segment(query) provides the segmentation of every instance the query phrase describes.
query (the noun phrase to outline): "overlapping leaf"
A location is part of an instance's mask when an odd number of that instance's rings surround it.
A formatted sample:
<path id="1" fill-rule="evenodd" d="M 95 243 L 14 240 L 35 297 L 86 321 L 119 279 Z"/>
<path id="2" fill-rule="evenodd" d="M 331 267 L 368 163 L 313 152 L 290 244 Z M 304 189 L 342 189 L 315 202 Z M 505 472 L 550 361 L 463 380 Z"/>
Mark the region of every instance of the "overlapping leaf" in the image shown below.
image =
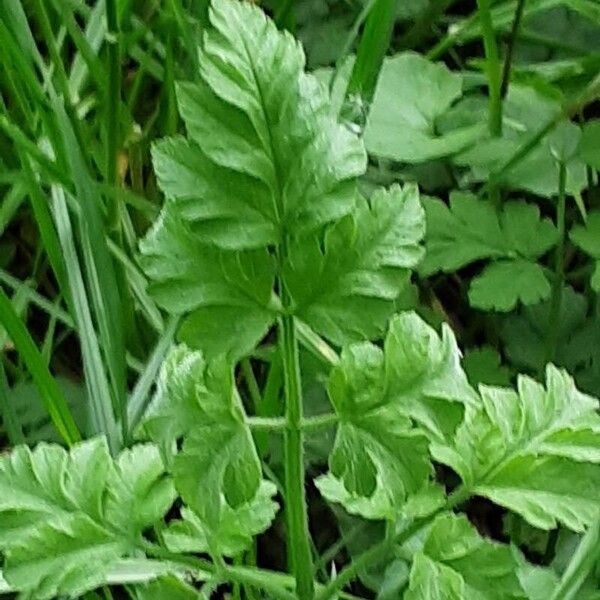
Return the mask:
<path id="1" fill-rule="evenodd" d="M 435 520 L 427 534 L 422 547 L 414 558 L 411 570 L 409 587 L 404 596 L 405 600 L 466 600 L 484 599 L 495 600 L 524 599 L 527 597 L 519 582 L 516 554 L 510 547 L 481 537 L 465 517 L 451 514 L 443 514 Z"/>
<path id="2" fill-rule="evenodd" d="M 275 485 L 270 482 L 262 481 L 256 494 L 250 501 L 234 509 L 228 505 L 222 507 L 222 516 L 217 523 L 209 527 L 192 511 L 186 508 L 182 509 L 182 519 L 173 521 L 163 533 L 163 538 L 166 545 L 172 552 L 197 553 L 209 553 L 215 551 L 226 556 L 236 556 L 248 548 L 254 536 L 258 535 L 268 528 L 275 517 L 278 507 L 273 498 L 277 491 Z"/>
<path id="3" fill-rule="evenodd" d="M 69 453 L 58 446 L 41 444 L 32 451 L 21 445 L 0 460 L 0 522 L 2 530 L 0 545 L 6 557 L 4 576 L 14 589 L 28 593 L 32 598 L 49 599 L 59 595 L 76 595 L 102 584 L 108 570 L 121 557 L 135 553 L 142 531 L 161 520 L 175 499 L 173 484 L 164 476 L 164 469 L 157 449 L 149 445 L 139 445 L 123 453 L 113 463 L 104 438 L 96 438 L 76 445 Z"/>
<path id="4" fill-rule="evenodd" d="M 550 294 L 550 285 L 545 276 L 543 270 L 535 261 L 552 247 L 557 241 L 557 230 L 548 219 L 542 219 L 537 206 L 520 202 L 507 202 L 499 214 L 489 202 L 468 194 L 455 192 L 451 194 L 449 206 L 435 198 L 424 199 L 427 221 L 426 257 L 419 270 L 426 276 L 438 271 L 454 271 L 478 260 L 487 259 L 498 261 L 488 264 L 480 275 L 473 280 L 469 293 L 471 304 L 476 307 L 489 310 L 509 311 L 519 302 L 529 305 L 547 298 Z"/>
<path id="5" fill-rule="evenodd" d="M 395 518 L 410 495 L 418 493 L 427 483 L 432 471 L 428 449 L 428 439 L 443 439 L 452 434 L 462 417 L 464 405 L 475 401 L 475 397 L 459 364 L 459 353 L 451 333 L 446 328 L 442 339 L 414 313 L 405 313 L 393 319 L 385 344 L 384 351 L 368 343 L 353 345 L 343 351 L 340 365 L 332 371 L 329 384 L 329 394 L 340 420 L 333 451 L 330 457 L 330 473 L 316 480 L 318 487 L 329 500 L 342 503 L 346 509 L 369 518 Z"/>
<path id="6" fill-rule="evenodd" d="M 561 523 L 576 531 L 580 531 L 598 517 L 598 505 L 600 497 L 600 418 L 597 413 L 598 402 L 577 390 L 571 378 L 564 371 L 548 366 L 546 388 L 527 377 L 520 377 L 518 384 L 518 393 L 505 388 L 481 387 L 482 405 L 476 410 L 469 409 L 465 420 L 458 430 L 454 442 L 450 447 L 435 443 L 432 447 L 436 458 L 452 467 L 461 477 L 467 489 L 473 494 L 482 495 L 518 513 L 531 524 L 542 529 L 550 529 Z"/>
<path id="7" fill-rule="evenodd" d="M 184 501 L 193 511 L 184 509 L 184 520 L 173 525 L 171 534 L 172 545 L 181 545 L 181 539 L 207 550 L 206 543 L 213 550 L 228 554 L 248 541 L 250 537 L 268 526 L 278 507 L 270 498 L 274 493 L 269 483 L 261 482 L 261 466 L 233 378 L 232 368 L 221 358 L 206 363 L 201 352 L 180 345 L 172 351 L 162 369 L 156 394 L 141 427 L 141 433 L 160 443 L 171 452 L 177 441 L 183 439 L 182 450 L 172 458 L 175 484 Z M 231 531 L 239 529 L 237 538 Z"/>
<path id="8" fill-rule="evenodd" d="M 235 358 L 246 353 L 265 334 L 276 314 L 270 304 L 274 279 L 274 264 L 266 249 L 226 252 L 214 246 L 204 244 L 177 213 L 176 205 L 169 202 L 150 232 L 140 245 L 143 267 L 153 282 L 149 288 L 157 302 L 172 313 L 186 315 L 179 333 L 180 337 L 202 347 L 210 356 L 228 352 Z"/>
<path id="9" fill-rule="evenodd" d="M 500 167 L 561 111 L 560 103 L 553 97 L 543 93 L 533 87 L 513 82 L 503 103 L 503 137 L 491 137 L 481 136 L 477 143 L 453 158 L 458 165 L 471 167 L 473 176 L 478 180 L 485 180 L 489 175 Z M 551 135 L 542 139 L 529 154 L 522 159 L 501 177 L 500 182 L 510 188 L 528 191 L 543 197 L 552 197 L 558 192 L 558 163 L 552 151 L 552 139 Z M 576 157 L 568 163 L 566 185 L 569 192 L 575 194 L 580 193 L 587 185 L 584 163 Z M 565 121 L 558 126 L 563 128 L 569 123 Z"/>
<path id="10" fill-rule="evenodd" d="M 376 155 L 408 163 L 421 162 L 450 155 L 464 149 L 475 142 L 485 130 L 485 123 L 470 125 L 441 135 L 436 129 L 436 121 L 462 94 L 462 79 L 460 75 L 449 70 L 443 64 L 433 63 L 416 53 L 408 52 L 385 59 L 380 75 L 365 131 L 365 141 L 368 151 Z"/>
<path id="11" fill-rule="evenodd" d="M 422 258 L 423 249 L 420 244 L 425 232 L 424 216 L 416 186 L 393 187 L 388 191 L 377 191 L 368 202 L 360 199 L 354 214 L 340 221 L 327 230 L 323 250 L 319 238 L 300 239 L 290 247 L 289 261 L 284 272 L 284 281 L 292 298 L 294 312 L 318 332 L 340 345 L 354 341 L 374 338 L 383 333 L 388 320 L 394 309 L 394 301 L 408 284 L 409 269 L 415 267 Z"/>

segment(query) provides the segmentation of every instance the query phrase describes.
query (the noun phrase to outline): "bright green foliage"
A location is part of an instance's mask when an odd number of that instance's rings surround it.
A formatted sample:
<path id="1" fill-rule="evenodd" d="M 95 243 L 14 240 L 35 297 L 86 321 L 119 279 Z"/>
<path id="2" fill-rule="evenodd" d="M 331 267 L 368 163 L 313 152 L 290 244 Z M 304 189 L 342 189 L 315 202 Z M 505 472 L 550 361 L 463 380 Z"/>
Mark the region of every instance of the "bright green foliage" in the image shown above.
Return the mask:
<path id="1" fill-rule="evenodd" d="M 368 343 L 353 345 L 343 351 L 340 365 L 332 370 L 328 391 L 340 421 L 330 461 L 330 474 L 318 479 L 317 486 L 329 500 L 342 503 L 348 511 L 370 518 L 395 519 L 408 496 L 416 493 L 427 484 L 432 473 L 428 452 L 427 435 L 434 439 L 446 439 L 460 422 L 463 406 L 474 402 L 476 397 L 459 365 L 459 353 L 452 335 L 446 328 L 442 339 L 413 312 L 393 318 L 383 351 Z M 415 420 L 423 429 L 414 428 Z"/>
<path id="2" fill-rule="evenodd" d="M 227 504 L 222 507 L 222 515 L 215 527 L 211 528 L 192 511 L 186 508 L 182 509 L 182 520 L 173 521 L 163 533 L 163 538 L 167 547 L 173 552 L 204 553 L 216 552 L 225 556 L 237 556 L 250 545 L 252 538 L 267 529 L 275 518 L 278 506 L 272 499 L 276 492 L 275 486 L 270 482 L 262 481 L 256 495 L 248 502 L 234 509 Z"/>
<path id="3" fill-rule="evenodd" d="M 582 138 L 581 138 L 578 150 L 581 159 L 594 169 L 600 171 L 600 149 L 598 141 L 600 138 L 600 119 L 588 121 L 583 127 Z"/>
<path id="4" fill-rule="evenodd" d="M 600 212 L 596 211 L 588 214 L 587 220 L 584 226 L 578 225 L 573 228 L 570 233 L 571 240 L 582 250 L 596 261 L 594 272 L 591 279 L 592 288 L 596 291 L 600 291 Z"/>
<path id="5" fill-rule="evenodd" d="M 180 346 L 172 351 L 165 363 L 161 373 L 157 392 L 142 425 L 142 432 L 171 451 L 176 441 L 183 438 L 182 451 L 175 456 L 173 465 L 175 484 L 184 501 L 195 511 L 196 515 L 188 511 L 183 527 L 187 524 L 198 529 L 200 520 L 228 553 L 235 542 L 228 541 L 232 534 L 228 533 L 236 521 L 243 541 L 266 527 L 274 515 L 277 506 L 269 499 L 275 491 L 261 480 L 261 466 L 233 378 L 232 368 L 221 358 L 207 364 L 200 352 Z M 268 517 L 253 516 L 252 508 Z M 207 543 L 197 540 L 195 545 Z M 245 527 L 250 533 L 243 533 Z"/>
<path id="6" fill-rule="evenodd" d="M 477 140 L 485 130 L 485 123 L 470 125 L 440 136 L 436 129 L 436 121 L 462 94 L 462 76 L 448 70 L 443 64 L 433 63 L 416 53 L 403 53 L 385 60 L 380 75 L 365 131 L 365 141 L 368 151 L 376 155 L 404 162 L 415 163 L 450 155 L 467 147 Z"/>
<path id="7" fill-rule="evenodd" d="M 110 457 L 105 438 L 96 438 L 76 445 L 68 452 L 58 446 L 41 444 L 32 451 L 21 445 L 0 461 L 0 520 L 2 532 L 0 544 L 5 555 L 4 576 L 15 589 L 30 593 L 35 598 L 53 598 L 57 595 L 78 595 L 101 584 L 111 566 L 121 557 L 136 553 L 143 530 L 159 522 L 173 503 L 175 495 L 172 483 L 164 474 L 164 468 L 157 449 L 150 445 L 140 445 L 124 452 L 114 461 Z"/>
<path id="8" fill-rule="evenodd" d="M 457 600 L 470 599 L 507 599 L 527 598 L 518 579 L 518 564 L 516 555 L 510 547 L 481 537 L 465 517 L 447 513 L 436 518 L 426 536 L 421 549 L 415 556 L 411 569 L 409 589 L 404 596 L 405 600 L 428 600 L 453 598 Z"/>
<path id="9" fill-rule="evenodd" d="M 301 317 L 336 344 L 380 336 L 393 309 L 393 303 L 407 279 L 407 269 L 415 267 L 423 252 L 418 246 L 425 230 L 416 187 L 375 193 L 369 202 L 357 193 L 355 179 L 366 170 L 366 156 L 362 141 L 345 126 L 337 123 L 326 89 L 313 76 L 305 74 L 302 49 L 290 35 L 278 31 L 259 9 L 244 3 L 222 0 L 213 4 L 210 15 L 213 28 L 206 33 L 200 57 L 200 81 L 180 84 L 176 98 L 189 136 L 165 139 L 154 146 L 153 157 L 160 186 L 168 198 L 160 217 L 141 245 L 143 267 L 152 281 L 151 291 L 158 302 L 170 312 L 186 315 L 179 333 L 180 339 L 212 356 L 226 351 L 234 359 L 248 353 L 267 331 L 284 308 Z M 275 289 L 275 273 L 283 278 L 283 289 Z M 374 315 L 371 321 L 361 317 L 364 311 Z"/>
<path id="10" fill-rule="evenodd" d="M 388 191 L 381 190 L 373 194 L 370 204 L 363 200 L 359 200 L 353 216 L 344 218 L 327 231 L 323 251 L 318 237 L 301 238 L 289 246 L 289 262 L 284 268 L 284 279 L 290 293 L 294 312 L 318 332 L 340 345 L 352 341 L 375 338 L 384 330 L 399 290 L 407 285 L 410 273 L 408 269 L 415 267 L 423 256 L 423 249 L 419 244 L 425 232 L 424 213 L 419 201 L 418 191 L 415 186 L 394 186 Z"/>
<path id="11" fill-rule="evenodd" d="M 174 576 L 165 576 L 148 584 L 137 586 L 135 596 L 135 600 L 163 600 L 167 598 L 170 600 L 198 600 L 200 597 L 198 592 L 188 584 Z"/>
<path id="12" fill-rule="evenodd" d="M 600 497 L 600 434 L 600 418 L 597 413 L 598 401 L 578 391 L 567 373 L 548 366 L 546 388 L 527 377 L 519 377 L 518 393 L 503 388 L 481 387 L 481 405 L 475 410 L 469 407 L 464 422 L 459 428 L 451 446 L 433 445 L 432 450 L 436 459 L 452 467 L 461 477 L 465 486 L 471 493 L 481 495 L 518 513 L 531 524 L 542 529 L 552 529 L 559 522 L 579 532 L 598 517 L 598 504 Z"/>
<path id="13" fill-rule="evenodd" d="M 426 257 L 421 266 L 421 272 L 426 275 L 439 271 L 454 271 L 480 259 L 494 259 L 472 283 L 469 293 L 470 302 L 475 307 L 488 310 L 509 311 L 519 302 L 527 305 L 536 303 L 549 297 L 551 289 L 542 268 L 535 261 L 555 245 L 557 238 L 556 227 L 547 219 L 541 219 L 538 207 L 532 204 L 507 202 L 499 214 L 489 202 L 477 198 L 473 195 L 456 192 L 451 195 L 450 206 L 435 198 L 424 199 L 427 222 Z"/>

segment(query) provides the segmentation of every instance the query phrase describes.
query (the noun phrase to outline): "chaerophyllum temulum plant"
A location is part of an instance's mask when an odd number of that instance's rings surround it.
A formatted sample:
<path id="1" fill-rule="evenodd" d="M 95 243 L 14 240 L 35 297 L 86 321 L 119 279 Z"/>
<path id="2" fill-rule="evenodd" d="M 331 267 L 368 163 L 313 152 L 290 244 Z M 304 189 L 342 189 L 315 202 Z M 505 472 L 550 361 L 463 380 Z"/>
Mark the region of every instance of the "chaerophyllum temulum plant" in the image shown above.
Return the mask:
<path id="1" fill-rule="evenodd" d="M 279 31 L 256 6 L 232 0 L 214 0 L 200 52 L 198 80 L 178 85 L 178 104 L 188 135 L 164 139 L 153 148 L 154 168 L 166 201 L 158 220 L 141 244 L 141 263 L 150 280 L 150 291 L 165 310 L 180 317 L 179 342 L 163 365 L 154 399 L 145 412 L 132 447 L 112 457 L 103 437 L 85 441 L 67 450 L 51 444 L 17 448 L 0 459 L 0 546 L 5 558 L 2 584 L 28 598 L 74 597 L 108 584 L 127 584 L 131 598 L 208 598 L 219 585 L 243 586 L 248 598 L 341 599 L 344 587 L 373 567 L 386 566 L 387 597 L 411 600 L 539 599 L 551 597 L 559 582 L 553 570 L 534 566 L 514 547 L 482 536 L 461 510 L 472 496 L 484 497 L 543 531 L 562 525 L 578 533 L 597 524 L 600 504 L 600 419 L 596 400 L 578 391 L 569 375 L 549 365 L 545 385 L 523 376 L 515 389 L 485 386 L 475 390 L 467 382 L 454 334 L 446 325 L 439 334 L 414 312 L 396 312 L 397 305 L 423 255 L 425 217 L 416 186 L 395 186 L 364 196 L 357 183 L 368 163 L 362 140 L 352 128 L 338 122 L 325 88 L 305 70 L 302 48 L 290 35 Z M 306 432 L 336 431 L 327 469 L 313 481 L 324 499 L 339 510 L 385 525 L 381 538 L 336 573 L 325 579 L 318 569 L 308 516 L 304 448 Z M 249 355 L 283 369 L 283 408 L 279 414 L 264 413 L 264 391 L 255 386 L 252 406 L 245 405 L 238 387 L 237 364 L 246 361 L 245 377 L 252 378 Z M 304 413 L 299 339 L 330 361 L 327 388 L 331 411 L 307 417 Z M 280 509 L 285 515 L 289 575 L 257 567 L 252 560 L 252 539 L 271 526 Z M 260 440 L 269 433 L 283 440 L 283 482 L 266 466 Z M 436 469 L 444 466 L 456 474 L 456 483 L 448 489 L 436 481 Z M 152 568 L 154 582 L 136 584 L 135 572 Z"/>

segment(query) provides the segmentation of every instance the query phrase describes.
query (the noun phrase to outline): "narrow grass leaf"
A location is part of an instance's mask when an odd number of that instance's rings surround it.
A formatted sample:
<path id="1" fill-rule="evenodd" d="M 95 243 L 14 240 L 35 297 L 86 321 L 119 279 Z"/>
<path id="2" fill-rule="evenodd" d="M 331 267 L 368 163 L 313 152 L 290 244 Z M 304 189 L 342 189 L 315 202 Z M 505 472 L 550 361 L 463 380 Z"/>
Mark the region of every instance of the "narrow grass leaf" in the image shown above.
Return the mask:
<path id="1" fill-rule="evenodd" d="M 0 288 L 0 321 L 7 331 L 28 369 L 38 388 L 47 410 L 59 433 L 68 445 L 72 445 L 80 439 L 80 435 L 68 405 L 56 382 L 50 373 L 43 358 L 31 336 L 23 323 L 19 318 L 6 294 Z"/>

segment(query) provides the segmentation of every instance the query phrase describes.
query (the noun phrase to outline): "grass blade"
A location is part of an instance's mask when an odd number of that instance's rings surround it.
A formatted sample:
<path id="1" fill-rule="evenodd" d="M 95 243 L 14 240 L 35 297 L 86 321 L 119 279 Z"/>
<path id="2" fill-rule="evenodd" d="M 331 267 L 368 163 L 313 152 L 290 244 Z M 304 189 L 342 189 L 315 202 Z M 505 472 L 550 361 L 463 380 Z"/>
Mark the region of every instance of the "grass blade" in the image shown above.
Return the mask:
<path id="1" fill-rule="evenodd" d="M 6 294 L 0 288 L 0 321 L 6 329 L 16 348 L 22 358 L 38 389 L 47 411 L 61 436 L 68 445 L 72 445 L 81 439 L 79 431 L 66 401 L 55 380 L 50 373 L 43 358 L 31 336 L 23 323 L 19 318 Z"/>
<path id="2" fill-rule="evenodd" d="M 114 265 L 108 249 L 101 209 L 102 199 L 93 183 L 86 164 L 82 158 L 85 154 L 78 143 L 67 115 L 61 103 L 57 101 L 54 104 L 59 126 L 63 137 L 60 151 L 64 152 L 72 177 L 80 210 L 77 221 L 78 229 L 82 247 L 84 264 L 84 275 L 94 316 L 97 324 L 104 359 L 110 379 L 111 398 L 115 409 L 124 414 L 126 405 L 125 394 L 126 385 L 125 360 L 125 347 L 123 331 L 123 315 L 118 283 Z"/>
<path id="3" fill-rule="evenodd" d="M 359 46 L 356 59 L 348 86 L 347 95 L 360 95 L 367 104 L 372 100 L 380 70 L 389 45 L 397 12 L 397 0 L 377 0 L 373 5 L 365 23 L 365 28 Z"/>
<path id="4" fill-rule="evenodd" d="M 106 374 L 96 333 L 93 326 L 92 317 L 76 250 L 73 242 L 74 238 L 63 189 L 54 185 L 52 189 L 53 203 L 53 212 L 67 267 L 69 287 L 73 302 L 74 317 L 79 335 L 81 346 L 86 385 L 91 405 L 91 410 L 96 430 L 106 434 L 110 446 L 114 453 L 120 446 L 120 441 L 112 407 L 110 385 Z"/>
<path id="5" fill-rule="evenodd" d="M 13 405 L 9 396 L 9 388 L 3 364 L 0 360 L 0 412 L 7 437 L 9 442 L 13 446 L 24 443 L 25 439 L 20 423 Z"/>
<path id="6" fill-rule="evenodd" d="M 157 374 L 170 347 L 173 341 L 177 327 L 179 323 L 179 318 L 174 317 L 169 320 L 150 357 L 130 396 L 128 404 L 128 418 L 129 434 L 131 435 L 140 421 L 146 408 L 147 404 L 148 395 L 153 385 L 156 380 Z"/>

